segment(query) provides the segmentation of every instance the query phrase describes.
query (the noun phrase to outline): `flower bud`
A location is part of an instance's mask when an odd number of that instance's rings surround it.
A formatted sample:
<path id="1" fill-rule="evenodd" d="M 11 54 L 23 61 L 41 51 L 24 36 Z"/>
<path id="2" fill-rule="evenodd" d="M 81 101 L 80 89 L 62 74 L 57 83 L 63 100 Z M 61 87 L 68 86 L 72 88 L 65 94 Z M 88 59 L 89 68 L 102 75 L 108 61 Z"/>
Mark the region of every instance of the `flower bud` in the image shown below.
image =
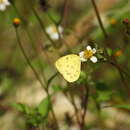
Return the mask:
<path id="1" fill-rule="evenodd" d="M 19 18 L 14 18 L 13 23 L 14 26 L 17 27 L 20 25 L 21 21 Z"/>

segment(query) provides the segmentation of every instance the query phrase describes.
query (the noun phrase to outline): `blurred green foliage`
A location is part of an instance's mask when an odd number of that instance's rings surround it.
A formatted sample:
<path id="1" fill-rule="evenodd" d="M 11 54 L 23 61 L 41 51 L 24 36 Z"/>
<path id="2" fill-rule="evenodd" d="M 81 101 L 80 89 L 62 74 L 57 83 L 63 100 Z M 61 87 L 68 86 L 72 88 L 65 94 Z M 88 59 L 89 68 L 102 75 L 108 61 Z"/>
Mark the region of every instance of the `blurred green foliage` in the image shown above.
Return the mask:
<path id="1" fill-rule="evenodd" d="M 99 25 L 95 19 L 89 19 L 87 25 L 92 23 L 92 27 L 88 32 L 85 30 L 80 28 L 81 23 L 90 15 L 93 8 L 90 1 L 73 1 L 75 0 L 68 1 L 68 5 L 64 5 L 65 3 L 59 0 L 53 1 L 47 1 L 50 7 L 46 11 L 42 9 L 39 1 L 25 0 L 21 0 L 19 1 L 14 1 L 14 5 L 10 5 L 4 12 L 0 12 L 0 39 L 1 43 L 0 54 L 0 116 L 1 123 L 5 115 L 11 112 L 18 111 L 17 116 L 23 120 L 24 122 L 15 125 L 23 126 L 19 130 L 23 130 L 25 124 L 25 129 L 32 130 L 31 128 L 38 129 L 42 128 L 46 130 L 54 129 L 58 130 L 57 120 L 52 116 L 55 116 L 53 112 L 53 106 L 55 106 L 55 100 L 58 94 L 62 94 L 72 106 L 74 110 L 74 116 L 72 113 L 70 107 L 70 112 L 63 113 L 63 117 L 67 113 L 72 121 L 70 124 L 60 123 L 65 121 L 64 119 L 58 118 L 59 125 L 67 126 L 70 127 L 76 124 L 79 125 L 81 130 L 90 130 L 96 128 L 102 129 L 117 130 L 118 128 L 118 124 L 112 128 L 108 127 L 104 122 L 108 119 L 107 114 L 104 116 L 102 110 L 112 108 L 117 111 L 123 110 L 124 113 L 128 114 L 130 109 L 129 101 L 130 85 L 130 62 L 129 58 L 130 52 L 130 37 L 129 33 L 126 33 L 127 29 L 123 22 L 126 17 L 130 20 L 130 15 L 129 2 L 126 0 L 121 0 L 105 12 L 100 12 L 101 19 L 108 36 L 106 40 Z M 97 49 L 98 63 L 94 64 L 89 61 L 83 63 L 80 77 L 75 83 L 67 83 L 60 74 L 55 71 L 54 63 L 60 56 L 71 53 L 77 54 L 84 49 L 88 44 Z M 27 63 L 18 45 L 15 29 L 13 25 L 13 20 L 16 16 L 21 19 L 21 23 L 18 28 L 19 36 L 26 54 L 30 61 L 30 62 L 38 74 L 42 82 L 44 82 L 44 86 L 39 90 L 37 83 L 37 77 L 30 71 L 30 67 Z M 64 29 L 63 37 L 53 43 L 60 45 L 60 48 L 54 48 L 55 46 L 48 38 L 45 32 L 46 28 L 51 24 L 62 25 Z M 24 95 L 27 89 L 30 89 L 31 95 L 27 94 L 25 101 L 34 96 L 37 93 L 36 101 L 38 96 L 39 98 L 37 104 L 31 105 L 33 101 L 28 104 L 23 102 L 17 103 L 21 98 L 18 94 L 18 99 L 15 101 L 16 96 L 19 91 Z M 82 114 L 85 113 L 87 118 L 86 111 L 94 114 L 94 118 L 92 122 L 87 122 Z M 39 93 L 43 90 L 48 95 L 40 101 L 41 96 Z M 72 46 L 71 43 L 73 41 L 77 42 L 74 38 L 78 39 L 78 44 Z M 39 21 L 33 11 L 34 8 L 41 21 Z M 31 90 L 36 87 L 39 92 Z M 120 55 L 116 55 L 117 51 L 121 51 Z M 40 22 L 44 25 L 42 29 Z M 67 108 L 70 106 L 63 106 L 63 108 Z M 130 130 L 124 127 L 123 130 Z M 61 99 L 61 104 L 65 101 Z M 56 109 L 60 114 L 59 108 Z M 80 36 L 83 30 L 83 36 Z M 67 46 L 64 44 L 70 42 Z M 25 88 L 22 92 L 21 88 Z M 104 54 L 107 53 L 108 57 Z M 66 8 L 68 10 L 64 12 Z M 83 25 L 86 25 L 85 21 Z M 75 100 L 79 98 L 79 101 Z M 126 126 L 128 125 L 123 122 Z M 68 39 L 72 37 L 72 39 Z"/>

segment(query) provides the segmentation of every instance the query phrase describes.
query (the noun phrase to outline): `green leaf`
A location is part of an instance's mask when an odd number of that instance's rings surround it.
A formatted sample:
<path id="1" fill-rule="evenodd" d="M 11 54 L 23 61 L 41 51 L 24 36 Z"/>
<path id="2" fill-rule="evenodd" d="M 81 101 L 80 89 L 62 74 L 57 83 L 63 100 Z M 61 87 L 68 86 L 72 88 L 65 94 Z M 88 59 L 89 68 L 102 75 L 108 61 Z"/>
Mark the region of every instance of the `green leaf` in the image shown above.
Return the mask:
<path id="1" fill-rule="evenodd" d="M 59 92 L 63 90 L 61 87 L 62 86 L 57 85 L 53 85 L 55 86 L 52 86 L 53 91 L 55 92 Z"/>
<path id="2" fill-rule="evenodd" d="M 83 84 L 81 83 L 85 84 L 87 82 L 88 78 L 88 77 L 87 73 L 86 73 L 82 71 L 81 72 L 79 79 L 77 81 L 78 84 Z"/>
<path id="3" fill-rule="evenodd" d="M 0 117 L 4 115 L 6 112 L 4 109 L 0 108 Z"/>
<path id="4" fill-rule="evenodd" d="M 109 56 L 112 56 L 113 52 L 113 50 L 109 48 L 107 48 L 107 52 Z"/>
<path id="5" fill-rule="evenodd" d="M 27 123 L 32 126 L 36 126 L 35 127 L 40 125 L 41 122 L 42 124 L 45 120 L 45 118 L 44 117 L 40 117 L 42 116 L 37 113 L 32 114 L 34 115 L 27 115 L 26 118 Z"/>
<path id="6" fill-rule="evenodd" d="M 48 115 L 50 108 L 51 108 L 50 97 L 46 97 L 46 98 L 42 100 L 37 109 L 38 109 L 38 113 L 42 115 L 43 117 Z"/>
<path id="7" fill-rule="evenodd" d="M 12 103 L 14 104 L 10 105 L 19 111 L 22 112 L 26 114 L 30 114 L 32 111 L 30 107 L 24 104 L 18 103 Z"/>
<path id="8" fill-rule="evenodd" d="M 99 103 L 109 101 L 110 100 L 112 96 L 112 92 L 108 91 L 109 92 L 104 92 L 98 91 L 97 94 L 97 99 L 96 99 Z"/>
<path id="9" fill-rule="evenodd" d="M 110 89 L 105 83 L 100 81 L 101 82 L 96 82 L 96 88 L 97 92 L 96 93 L 96 97 L 95 97 L 98 103 L 105 102 L 111 99 L 113 93 Z"/>
<path id="10" fill-rule="evenodd" d="M 119 105 L 114 105 L 113 107 L 125 109 L 130 110 L 130 105 L 125 104 L 121 104 Z"/>
<path id="11" fill-rule="evenodd" d="M 2 73 L 2 76 L 4 77 L 0 77 L 1 81 L 2 81 L 1 84 L 0 91 L 2 94 L 5 93 L 10 92 L 10 88 L 11 90 L 13 85 L 13 80 L 9 79 L 6 75 L 5 77 Z"/>
<path id="12" fill-rule="evenodd" d="M 109 88 L 105 83 L 100 81 L 101 82 L 96 82 L 96 89 L 100 91 L 108 91 L 109 89 Z"/>
<path id="13" fill-rule="evenodd" d="M 54 10 L 52 9 L 53 10 L 49 10 L 48 13 L 50 17 L 49 16 L 51 23 L 52 21 L 52 20 L 56 22 L 56 23 L 59 22 L 60 18 L 59 14 Z"/>
<path id="14" fill-rule="evenodd" d="M 39 59 L 35 59 L 35 61 L 34 59 L 32 63 L 33 65 L 33 66 L 39 70 L 39 71 L 45 69 L 46 69 L 47 65 L 44 61 L 40 61 Z"/>

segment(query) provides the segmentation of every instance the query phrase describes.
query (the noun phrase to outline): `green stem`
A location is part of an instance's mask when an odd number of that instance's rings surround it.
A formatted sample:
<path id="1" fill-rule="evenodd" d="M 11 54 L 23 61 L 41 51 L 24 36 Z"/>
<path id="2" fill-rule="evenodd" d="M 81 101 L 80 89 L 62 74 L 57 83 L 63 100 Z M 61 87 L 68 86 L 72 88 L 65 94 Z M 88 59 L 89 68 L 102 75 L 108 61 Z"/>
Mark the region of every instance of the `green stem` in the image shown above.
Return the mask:
<path id="1" fill-rule="evenodd" d="M 58 26 L 58 24 L 52 16 L 47 12 L 44 13 L 47 14 L 47 15 L 51 20 L 54 24 Z"/>
<path id="2" fill-rule="evenodd" d="M 114 62 L 114 68 L 115 66 L 118 71 L 120 75 L 122 81 L 125 87 L 129 90 L 128 85 L 125 79 L 123 73 L 125 72 L 121 71 L 121 70 L 117 62 L 116 63 L 116 59 L 113 59 L 113 61 L 112 60 L 110 56 L 108 54 L 106 48 L 106 44 L 104 48 L 105 54 L 108 60 L 113 62 Z M 106 40 L 108 39 L 108 37 L 107 32 L 106 32 L 102 22 L 101 19 L 100 14 L 98 10 L 97 5 L 96 6 L 95 0 L 91 0 L 92 2 L 92 4 L 94 8 L 97 18 L 98 21 L 101 29 L 103 33 Z M 130 95 L 129 92 L 128 95 Z"/>
<path id="3" fill-rule="evenodd" d="M 33 42 L 32 36 L 31 36 L 29 31 L 27 30 L 29 29 L 25 29 L 26 32 L 32 46 L 32 47 L 35 52 L 36 55 L 37 53 L 37 52 L 34 41 Z M 44 72 L 42 72 L 42 76 L 45 83 L 47 83 L 46 78 Z M 39 57 L 38 62 L 38 63 L 41 67 L 42 65 L 40 61 L 39 62 L 40 58 Z"/>
<path id="4" fill-rule="evenodd" d="M 31 44 L 32 44 L 33 49 L 37 55 L 36 47 L 35 49 L 35 44 L 29 31 L 28 28 L 24 28 L 24 29 L 26 32 Z M 12 5 L 15 11 L 22 21 L 25 22 L 24 18 L 21 16 L 17 8 L 13 2 Z M 44 73 L 42 73 L 42 76 L 45 83 L 46 83 L 46 79 Z M 41 62 L 39 60 L 39 64 L 41 67 Z"/>
<path id="5" fill-rule="evenodd" d="M 81 122 L 80 129 L 83 130 L 84 130 L 85 124 L 85 118 L 87 111 L 88 104 L 89 92 L 89 87 L 85 85 L 84 86 L 86 93 L 84 97 L 82 103 L 83 101 L 83 110 L 84 110 L 82 115 L 81 116 Z"/>
<path id="6" fill-rule="evenodd" d="M 130 91 L 129 93 L 130 89 L 129 91 L 129 86 L 124 76 L 125 74 L 127 76 L 125 72 L 126 71 L 123 71 L 119 65 L 117 63 L 109 62 L 109 63 L 115 67 L 118 71 L 120 76 L 120 78 L 125 88 L 128 95 L 129 97 L 130 95 Z M 116 60 L 115 59 L 115 61 L 116 61 Z"/>
<path id="7" fill-rule="evenodd" d="M 45 27 L 41 19 L 38 14 L 34 8 L 32 8 L 32 10 L 38 21 L 42 29 L 42 30 L 46 36 L 50 41 L 52 44 L 52 46 L 56 47 L 56 43 L 52 40 L 46 31 Z"/>
<path id="8" fill-rule="evenodd" d="M 45 91 L 46 92 L 48 97 L 50 97 L 49 90 L 48 92 L 48 87 L 44 87 L 49 85 L 45 85 L 44 85 L 42 81 L 39 76 L 39 75 L 35 69 L 32 65 L 30 60 L 26 54 L 26 53 L 22 45 L 18 32 L 17 28 L 15 28 L 16 36 L 20 49 L 26 60 L 26 61 L 34 73 L 34 74 L 42 87 Z M 24 18 L 21 16 L 14 3 L 12 3 L 12 4 L 14 8 L 14 9 L 22 21 L 25 22 Z M 56 123 L 57 127 L 58 130 L 59 128 L 58 121 L 57 120 L 52 106 L 51 112 L 54 119 Z M 26 28 L 25 31 L 26 31 L 29 38 L 32 44 L 33 48 L 35 51 L 36 52 L 33 42 L 33 40 L 28 30 Z M 44 82 L 47 84 L 45 77 L 44 75 L 43 79 L 44 77 Z"/>
<path id="9" fill-rule="evenodd" d="M 58 72 L 57 72 L 53 75 L 52 76 L 47 82 L 47 89 L 49 89 L 49 86 L 54 78 L 60 73 Z"/>
<path id="10" fill-rule="evenodd" d="M 16 28 L 15 27 L 16 36 L 18 43 L 19 46 L 22 53 L 26 60 L 26 61 L 34 73 L 34 74 L 42 87 L 45 91 L 46 92 L 48 97 L 50 97 L 50 95 L 47 87 L 44 87 L 47 85 L 44 85 L 37 72 L 33 66 L 32 65 L 30 61 L 30 60 L 26 54 L 26 53 L 23 47 L 18 33 L 18 29 Z M 51 112 L 53 116 L 55 121 L 58 128 L 59 130 L 58 122 L 55 115 L 53 108 L 52 106 Z"/>
<path id="11" fill-rule="evenodd" d="M 16 36 L 18 44 L 23 55 L 26 61 L 32 70 L 35 76 L 43 88 L 45 89 L 45 86 L 41 80 L 38 73 L 37 72 L 31 63 L 27 55 L 26 56 L 26 52 L 25 52 L 23 47 L 18 33 L 18 29 L 16 28 L 15 27 Z"/>
<path id="12" fill-rule="evenodd" d="M 98 22 L 103 33 L 105 39 L 109 38 L 108 37 L 107 33 L 104 26 L 100 16 L 100 14 L 97 7 L 95 0 L 91 0 L 93 7 L 97 17 Z M 106 41 L 107 46 L 105 44 L 104 47 L 105 56 L 109 59 L 109 55 L 108 55 L 106 47 L 109 45 L 108 44 Z"/>
<path id="13" fill-rule="evenodd" d="M 101 19 L 97 6 L 95 2 L 95 0 L 91 0 L 92 2 L 92 4 L 94 8 L 98 21 L 101 29 L 103 33 L 105 38 L 107 38 L 108 37 L 107 32 L 106 32 Z"/>
<path id="14" fill-rule="evenodd" d="M 23 22 L 24 23 L 26 23 L 25 19 L 22 17 L 14 3 L 13 1 L 12 5 L 15 11 L 20 18 Z"/>
<path id="15" fill-rule="evenodd" d="M 64 44 L 69 52 L 72 52 L 71 49 L 65 41 L 63 37 L 62 39 L 61 33 L 60 33 L 58 28 L 60 23 L 61 22 L 57 23 L 48 12 L 47 14 L 46 12 L 47 15 L 56 27 L 57 32 L 59 36 L 59 39 L 58 39 L 60 43 L 60 45 L 63 45 L 63 40 L 65 44 Z"/>

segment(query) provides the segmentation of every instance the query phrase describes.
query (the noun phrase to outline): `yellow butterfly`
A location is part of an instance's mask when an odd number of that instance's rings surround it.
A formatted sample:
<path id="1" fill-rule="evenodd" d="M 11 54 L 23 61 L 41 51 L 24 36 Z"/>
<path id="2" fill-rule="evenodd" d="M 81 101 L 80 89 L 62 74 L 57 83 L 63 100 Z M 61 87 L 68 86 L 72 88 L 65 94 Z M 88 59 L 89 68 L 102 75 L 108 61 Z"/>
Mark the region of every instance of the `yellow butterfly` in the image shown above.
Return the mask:
<path id="1" fill-rule="evenodd" d="M 79 78 L 81 70 L 81 61 L 79 56 L 74 54 L 69 54 L 71 55 L 67 55 L 60 58 L 55 62 L 55 65 L 58 71 L 63 75 L 64 79 L 68 81 L 69 82 L 73 82 L 77 80 Z"/>

